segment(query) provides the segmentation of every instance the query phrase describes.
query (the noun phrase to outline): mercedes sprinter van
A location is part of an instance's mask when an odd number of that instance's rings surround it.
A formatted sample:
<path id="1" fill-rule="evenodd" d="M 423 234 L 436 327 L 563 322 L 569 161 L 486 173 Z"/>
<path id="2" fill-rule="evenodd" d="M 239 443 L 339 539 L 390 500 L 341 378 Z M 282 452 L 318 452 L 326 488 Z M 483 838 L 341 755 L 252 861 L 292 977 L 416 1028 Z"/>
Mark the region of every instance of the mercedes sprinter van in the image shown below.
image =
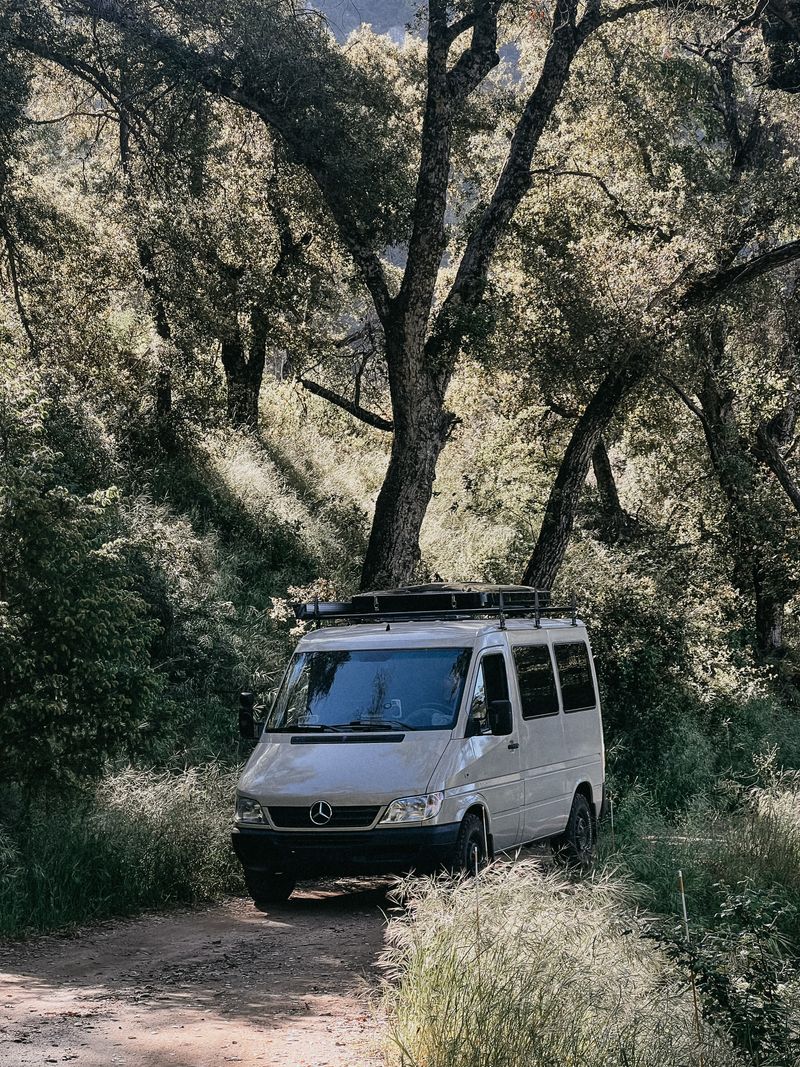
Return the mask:
<path id="1" fill-rule="evenodd" d="M 572 610 L 550 607 L 545 593 L 523 587 L 437 584 L 355 597 L 349 603 L 295 605 L 297 617 L 317 623 L 300 641 L 263 723 L 256 723 L 245 693 L 240 719 L 243 734 L 258 740 L 238 782 L 232 842 L 257 907 L 287 899 L 298 878 L 340 874 L 429 871 L 442 867 L 465 868 L 527 843 L 554 838 L 575 863 L 589 861 L 604 796 L 604 748 L 596 676 L 586 629 Z"/>

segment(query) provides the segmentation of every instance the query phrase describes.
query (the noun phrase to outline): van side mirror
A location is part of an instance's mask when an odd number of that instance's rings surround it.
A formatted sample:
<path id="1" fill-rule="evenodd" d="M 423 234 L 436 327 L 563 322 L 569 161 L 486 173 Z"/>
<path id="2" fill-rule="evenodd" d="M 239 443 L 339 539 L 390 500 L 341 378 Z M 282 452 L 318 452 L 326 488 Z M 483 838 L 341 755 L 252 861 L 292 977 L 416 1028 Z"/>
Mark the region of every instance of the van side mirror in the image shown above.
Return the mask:
<path id="1" fill-rule="evenodd" d="M 257 726 L 255 718 L 255 694 L 251 692 L 241 692 L 239 699 L 239 716 L 238 720 L 240 737 L 244 740 L 252 741 L 257 739 Z"/>
<path id="2" fill-rule="evenodd" d="M 492 735 L 505 736 L 513 733 L 513 720 L 512 705 L 509 700 L 495 700 L 490 702 L 488 710 L 488 717 Z"/>

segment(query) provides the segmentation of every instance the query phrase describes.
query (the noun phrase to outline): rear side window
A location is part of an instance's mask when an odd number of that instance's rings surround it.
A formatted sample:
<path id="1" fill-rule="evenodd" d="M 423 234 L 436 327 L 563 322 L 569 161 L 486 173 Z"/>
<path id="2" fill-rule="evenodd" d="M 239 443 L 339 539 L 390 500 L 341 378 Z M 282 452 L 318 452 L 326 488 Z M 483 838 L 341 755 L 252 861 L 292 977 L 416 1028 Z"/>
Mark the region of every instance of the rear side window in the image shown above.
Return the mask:
<path id="1" fill-rule="evenodd" d="M 502 654 L 487 654 L 480 661 L 473 697 L 471 702 L 466 736 L 491 733 L 488 715 L 488 706 L 494 700 L 508 700 L 508 685 L 504 658 Z"/>
<path id="2" fill-rule="evenodd" d="M 557 714 L 559 709 L 557 693 L 549 648 L 544 644 L 534 646 L 518 646 L 513 648 L 513 655 L 519 683 L 523 718 L 526 719 Z"/>
<path id="3" fill-rule="evenodd" d="M 565 712 L 572 712 L 596 707 L 596 696 L 589 659 L 588 648 L 584 642 L 577 643 L 554 644 L 554 650 L 559 673 L 563 704 Z"/>

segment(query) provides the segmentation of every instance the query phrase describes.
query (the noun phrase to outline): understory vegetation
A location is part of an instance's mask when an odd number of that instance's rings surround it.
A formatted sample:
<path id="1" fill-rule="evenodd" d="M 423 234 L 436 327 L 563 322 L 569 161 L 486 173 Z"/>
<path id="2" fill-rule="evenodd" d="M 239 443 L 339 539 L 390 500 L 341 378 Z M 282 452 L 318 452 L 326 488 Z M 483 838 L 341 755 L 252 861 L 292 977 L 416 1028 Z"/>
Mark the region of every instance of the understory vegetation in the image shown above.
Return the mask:
<path id="1" fill-rule="evenodd" d="M 796 775 L 777 775 L 762 762 L 763 786 L 729 787 L 725 806 L 699 800 L 677 820 L 665 820 L 644 791 L 629 791 L 613 828 L 606 822 L 602 860 L 592 871 L 572 876 L 545 858 L 497 861 L 475 880 L 411 879 L 395 891 L 407 911 L 390 923 L 383 998 L 395 1059 L 404 1067 L 546 1067 L 550 1065 L 599 1065 L 765 1064 L 793 1067 L 800 1061 L 800 974 L 796 965 L 800 938 L 800 786 Z M 688 928 L 683 922 L 678 875 L 682 872 L 689 913 Z"/>
<path id="2" fill-rule="evenodd" d="M 242 892 L 241 871 L 230 850 L 230 805 L 236 774 L 215 764 L 195 767 L 179 773 L 130 768 L 105 775 L 93 789 L 69 795 L 57 805 L 54 794 L 43 791 L 23 796 L 4 797 L 6 822 L 0 835 L 0 937 L 123 915 L 147 908 L 212 899 L 225 892 Z"/>

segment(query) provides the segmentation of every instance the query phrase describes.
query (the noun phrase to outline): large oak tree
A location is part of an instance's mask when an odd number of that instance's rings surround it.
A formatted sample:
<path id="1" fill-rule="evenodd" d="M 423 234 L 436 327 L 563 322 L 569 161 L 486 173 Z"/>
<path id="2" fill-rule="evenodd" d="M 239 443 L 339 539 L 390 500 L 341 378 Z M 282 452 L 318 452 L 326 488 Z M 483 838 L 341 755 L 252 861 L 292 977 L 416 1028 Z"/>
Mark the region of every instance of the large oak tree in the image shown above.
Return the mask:
<path id="1" fill-rule="evenodd" d="M 432 493 L 437 461 L 454 423 L 445 398 L 462 345 L 479 317 L 490 265 L 511 220 L 530 187 L 532 158 L 562 94 L 576 56 L 598 29 L 660 5 L 656 0 L 639 0 L 614 6 L 597 1 L 556 0 L 546 20 L 541 63 L 526 92 L 490 195 L 476 204 L 461 248 L 448 247 L 447 215 L 454 132 L 469 113 L 471 99 L 497 65 L 500 19 L 516 17 L 515 5 L 498 0 L 476 0 L 461 6 L 434 0 L 428 6 L 424 90 L 413 195 L 405 202 L 392 130 L 404 117 L 371 107 L 369 78 L 358 73 L 315 18 L 290 4 L 254 2 L 185 4 L 124 4 L 111 0 L 79 0 L 75 3 L 6 0 L 19 46 L 80 69 L 98 23 L 113 26 L 126 38 L 148 48 L 164 67 L 259 116 L 281 143 L 291 161 L 310 173 L 372 300 L 383 334 L 393 425 L 391 456 L 377 503 L 362 575 L 363 586 L 408 581 L 419 561 L 419 532 Z M 404 267 L 396 285 L 384 257 L 387 239 L 404 241 Z M 437 291 L 446 255 L 452 280 L 444 293 Z"/>

